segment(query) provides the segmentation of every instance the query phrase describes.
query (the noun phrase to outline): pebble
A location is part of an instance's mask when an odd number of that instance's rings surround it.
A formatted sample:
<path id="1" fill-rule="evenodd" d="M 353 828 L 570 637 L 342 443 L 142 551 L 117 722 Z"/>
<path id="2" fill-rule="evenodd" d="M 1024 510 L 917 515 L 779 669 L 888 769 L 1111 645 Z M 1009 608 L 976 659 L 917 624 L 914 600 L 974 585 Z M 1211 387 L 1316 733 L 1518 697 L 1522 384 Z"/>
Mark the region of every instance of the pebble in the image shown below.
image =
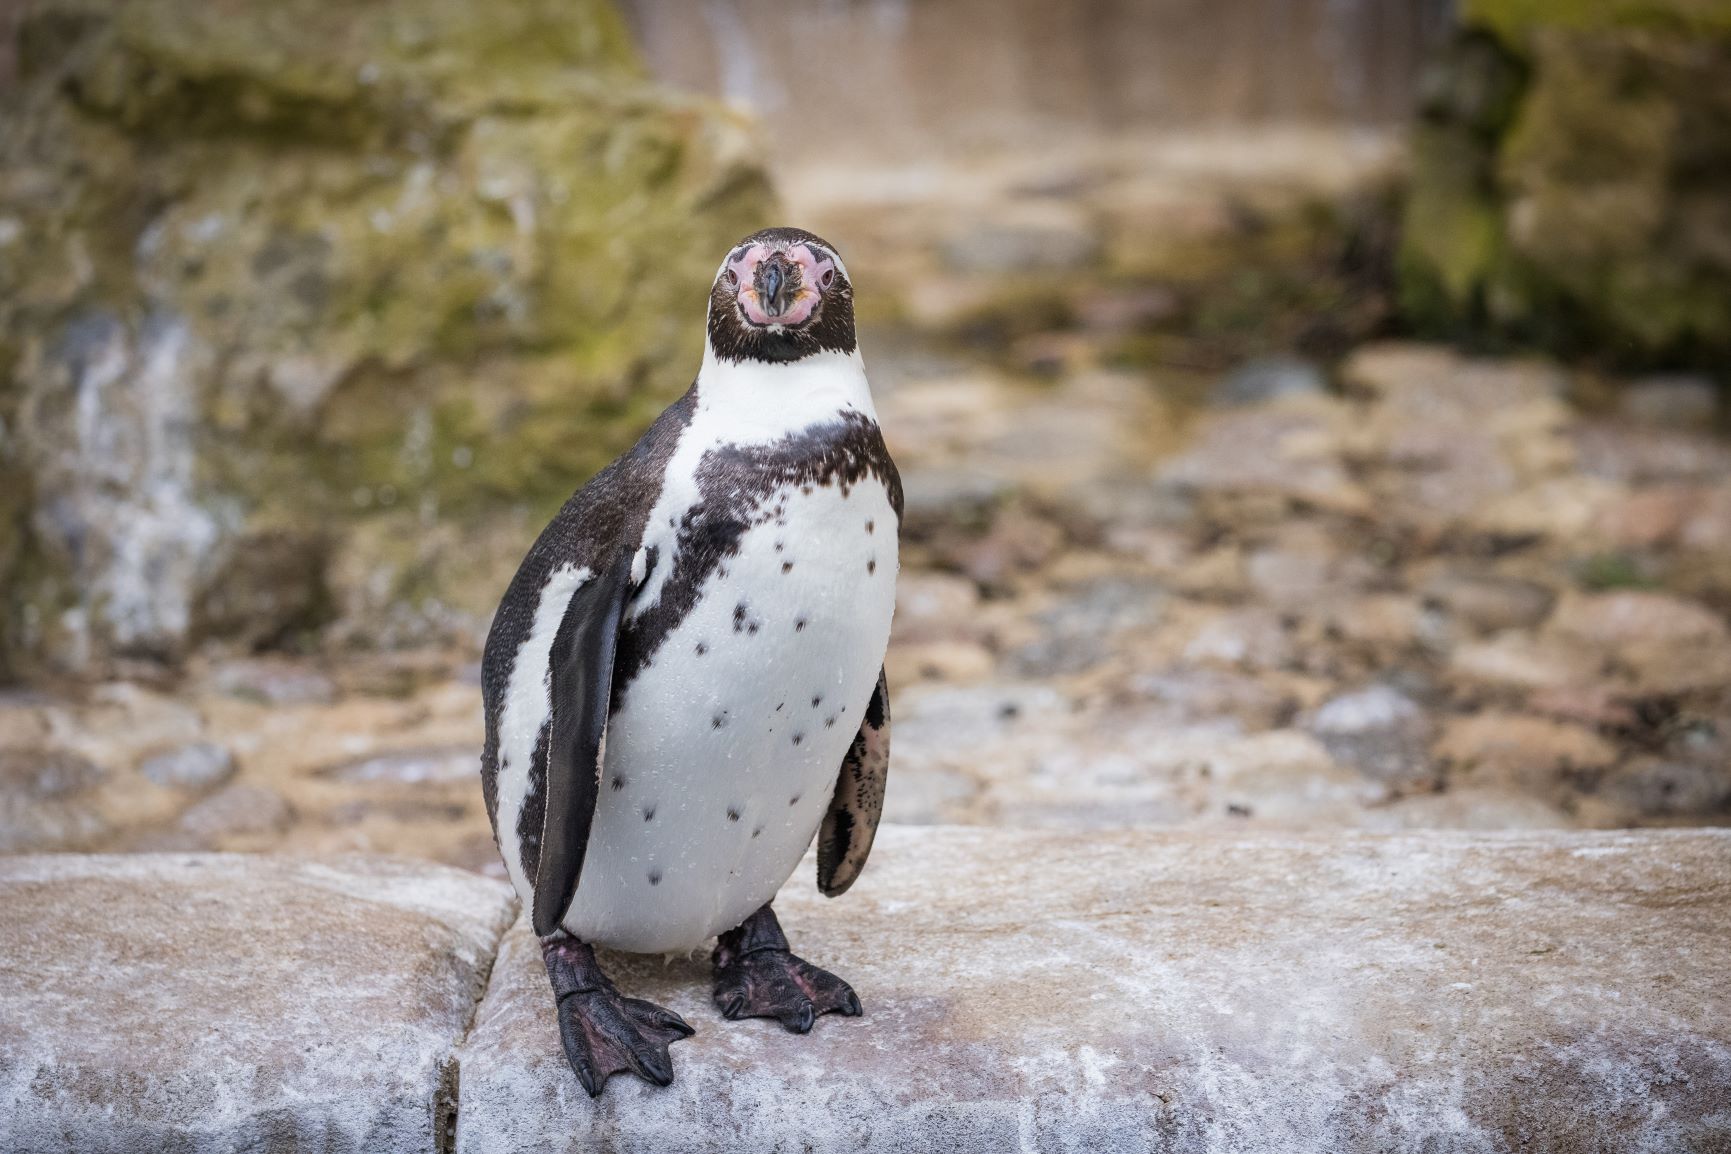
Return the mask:
<path id="1" fill-rule="evenodd" d="M 1033 271 L 1074 270 L 1090 264 L 1099 253 L 1100 237 L 1086 215 L 1060 204 L 1021 205 L 992 216 L 975 218 L 951 236 L 943 245 L 944 260 L 955 271 L 973 274 L 1000 274 Z"/>
<path id="2" fill-rule="evenodd" d="M 1435 604 L 1475 631 L 1486 632 L 1529 628 L 1542 622 L 1550 612 L 1556 598 L 1552 590 L 1535 582 L 1499 576 L 1452 572 L 1438 575 L 1426 582 L 1423 590 L 1427 603 Z"/>
<path id="3" fill-rule="evenodd" d="M 1312 717 L 1310 728 L 1334 758 L 1371 778 L 1392 782 L 1416 780 L 1429 775 L 1428 747 L 1433 727 L 1424 709 L 1410 697 L 1386 685 L 1374 685 L 1329 699 Z"/>
<path id="4" fill-rule="evenodd" d="M 1731 644 L 1731 630 L 1721 616 L 1697 602 L 1662 593 L 1633 590 L 1621 590 L 1598 594 L 1569 593 L 1562 599 L 1549 623 L 1550 631 L 1596 645 L 1609 647 L 1662 642 Z"/>
<path id="5" fill-rule="evenodd" d="M 401 784 L 452 783 L 476 779 L 479 772 L 479 750 L 466 746 L 405 749 L 366 757 L 326 767 L 318 771 L 319 777 L 351 783 L 367 784 L 384 782 Z"/>
<path id="6" fill-rule="evenodd" d="M 1449 719 L 1433 750 L 1436 756 L 1482 784 L 1500 784 L 1545 795 L 1567 788 L 1564 773 L 1605 770 L 1618 759 L 1618 751 L 1609 741 L 1584 728 L 1530 715 L 1497 711 Z"/>
<path id="7" fill-rule="evenodd" d="M 1637 757 L 1614 771 L 1600 784 L 1600 790 L 1609 800 L 1643 817 L 1664 818 L 1722 812 L 1731 802 L 1731 765 L 1656 757 Z"/>
<path id="8" fill-rule="evenodd" d="M 139 772 L 154 783 L 169 788 L 193 791 L 208 790 L 229 780 L 236 772 L 235 758 L 227 747 L 211 742 L 195 742 L 147 758 L 139 765 Z"/>
<path id="9" fill-rule="evenodd" d="M 1208 398 L 1210 404 L 1222 407 L 1235 407 L 1259 404 L 1278 397 L 1323 393 L 1326 389 L 1326 380 L 1320 368 L 1310 361 L 1289 357 L 1268 357 L 1245 362 L 1222 378 L 1210 391 Z"/>
<path id="10" fill-rule="evenodd" d="M 108 826 L 95 802 L 94 792 L 107 776 L 99 766 L 73 752 L 48 748 L 0 749 L 0 854 L 76 848 L 107 832 Z"/>
<path id="11" fill-rule="evenodd" d="M 305 666 L 279 660 L 253 660 L 225 663 L 214 672 L 213 681 L 217 688 L 230 696 L 272 705 L 327 704 L 338 697 L 337 687 L 329 677 Z"/>
<path id="12" fill-rule="evenodd" d="M 1700 429 L 1711 425 L 1719 410 L 1718 391 L 1710 378 L 1679 375 L 1642 378 L 1626 385 L 1618 396 L 1618 411 L 1624 417 L 1644 424 L 1671 428 Z"/>
<path id="13" fill-rule="evenodd" d="M 180 830 L 211 846 L 227 838 L 276 834 L 286 829 L 294 816 L 286 800 L 277 791 L 257 785 L 236 783 L 226 786 L 193 805 L 181 814 L 178 824 Z"/>

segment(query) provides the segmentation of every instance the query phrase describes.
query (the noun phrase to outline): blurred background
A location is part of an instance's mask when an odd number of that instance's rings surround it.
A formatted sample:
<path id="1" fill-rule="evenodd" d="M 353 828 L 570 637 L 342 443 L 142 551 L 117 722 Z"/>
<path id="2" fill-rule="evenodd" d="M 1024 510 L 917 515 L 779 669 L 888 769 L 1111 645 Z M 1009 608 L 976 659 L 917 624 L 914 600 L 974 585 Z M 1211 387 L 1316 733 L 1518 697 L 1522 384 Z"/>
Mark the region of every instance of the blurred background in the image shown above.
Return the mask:
<path id="1" fill-rule="evenodd" d="M 1137 822 L 1239 828 L 1513 828 L 1725 823 L 1731 812 L 1731 461 L 1722 418 L 1731 354 L 1731 8 L 1717 0 L 1087 0 L 837 0 L 794 6 L 749 0 L 4 0 L 0 14 L 0 849 L 376 849 L 498 870 L 478 790 L 478 652 L 500 592 L 550 513 L 692 380 L 709 277 L 729 244 L 770 222 L 808 226 L 840 247 L 858 289 L 866 361 L 908 494 L 891 678 L 896 752 L 887 820 L 1081 827 Z"/>

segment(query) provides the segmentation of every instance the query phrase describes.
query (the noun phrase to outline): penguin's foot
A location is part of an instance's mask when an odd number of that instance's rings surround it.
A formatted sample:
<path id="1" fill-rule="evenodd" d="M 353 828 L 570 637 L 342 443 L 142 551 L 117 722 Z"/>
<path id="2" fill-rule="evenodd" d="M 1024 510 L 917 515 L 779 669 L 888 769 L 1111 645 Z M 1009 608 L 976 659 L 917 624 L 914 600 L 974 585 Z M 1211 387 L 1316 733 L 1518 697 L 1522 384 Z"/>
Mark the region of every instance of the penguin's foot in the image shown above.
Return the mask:
<path id="1" fill-rule="evenodd" d="M 695 1032 L 678 1014 L 642 999 L 623 997 L 597 964 L 592 947 L 566 934 L 542 941 L 544 958 L 557 1000 L 557 1011 L 563 1048 L 575 1075 L 591 1097 L 598 1097 L 612 1074 L 629 1071 L 658 1086 L 670 1085 L 673 1075 L 669 1046 Z"/>
<path id="2" fill-rule="evenodd" d="M 721 935 L 713 955 L 714 972 L 713 999 L 723 1016 L 731 1020 L 752 1017 L 774 1017 L 790 1032 L 804 1034 L 811 1029 L 816 1017 L 829 1012 L 858 1017 L 862 1012 L 860 1001 L 846 981 L 793 955 L 770 906 L 766 904 L 737 928 Z"/>

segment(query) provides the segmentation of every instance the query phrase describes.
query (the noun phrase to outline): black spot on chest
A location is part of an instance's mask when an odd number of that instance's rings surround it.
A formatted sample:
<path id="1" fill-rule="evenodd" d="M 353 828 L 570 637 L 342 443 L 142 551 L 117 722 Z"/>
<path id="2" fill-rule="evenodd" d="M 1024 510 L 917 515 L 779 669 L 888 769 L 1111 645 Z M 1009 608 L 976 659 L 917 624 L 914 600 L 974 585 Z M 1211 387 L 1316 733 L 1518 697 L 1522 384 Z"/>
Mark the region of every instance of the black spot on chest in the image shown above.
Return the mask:
<path id="1" fill-rule="evenodd" d="M 631 683 L 646 668 L 665 639 L 693 609 L 709 576 L 726 573 L 728 560 L 738 555 L 742 539 L 752 527 L 785 519 L 785 500 L 777 495 L 796 488 L 808 493 L 821 486 L 848 489 L 871 477 L 885 486 L 891 507 L 900 518 L 903 503 L 901 483 L 876 424 L 861 413 L 849 412 L 766 445 L 722 445 L 705 452 L 694 471 L 699 497 L 680 519 L 670 569 L 654 606 L 630 620 L 620 634 L 612 704 L 614 712 L 621 708 Z M 733 608 L 733 632 L 757 635 L 762 624 L 744 599 Z M 795 631 L 804 630 L 805 617 L 797 618 Z M 695 653 L 702 657 L 708 647 L 700 642 Z"/>

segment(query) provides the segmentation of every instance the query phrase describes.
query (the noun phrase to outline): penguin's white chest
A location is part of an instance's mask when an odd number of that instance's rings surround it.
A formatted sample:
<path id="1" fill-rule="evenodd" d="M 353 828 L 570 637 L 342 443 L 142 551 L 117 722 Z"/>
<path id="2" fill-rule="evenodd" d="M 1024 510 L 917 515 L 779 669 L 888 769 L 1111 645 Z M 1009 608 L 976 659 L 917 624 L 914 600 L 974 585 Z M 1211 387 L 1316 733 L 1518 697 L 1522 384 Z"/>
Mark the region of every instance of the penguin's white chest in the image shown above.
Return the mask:
<path id="1" fill-rule="evenodd" d="M 843 757 L 857 732 L 880 671 L 894 609 L 898 522 L 883 484 L 869 476 L 847 488 L 836 482 L 784 488 L 762 499 L 734 551 L 707 575 L 691 610 L 667 635 L 649 664 L 630 684 L 609 725 L 599 800 L 578 890 L 563 924 L 585 941 L 643 953 L 690 948 L 738 923 L 772 897 L 795 869 L 824 817 Z"/>

